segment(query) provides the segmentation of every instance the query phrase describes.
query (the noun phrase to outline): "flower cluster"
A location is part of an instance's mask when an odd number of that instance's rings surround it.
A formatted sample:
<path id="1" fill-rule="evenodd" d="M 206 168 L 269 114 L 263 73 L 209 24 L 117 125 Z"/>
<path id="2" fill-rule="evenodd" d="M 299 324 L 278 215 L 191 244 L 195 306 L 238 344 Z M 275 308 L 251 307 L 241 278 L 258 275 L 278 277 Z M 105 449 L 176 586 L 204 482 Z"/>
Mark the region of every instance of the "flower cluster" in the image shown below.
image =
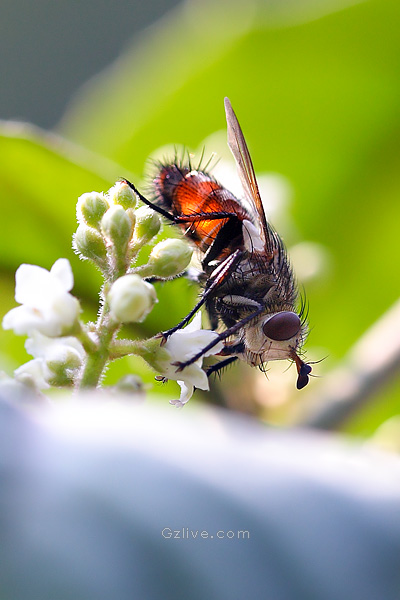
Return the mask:
<path id="1" fill-rule="evenodd" d="M 73 238 L 73 247 L 82 259 L 91 261 L 103 274 L 104 284 L 100 293 L 101 307 L 97 322 L 85 324 L 81 319 L 81 307 L 78 299 L 71 294 L 74 282 L 71 266 L 67 259 L 58 259 L 49 271 L 38 266 L 23 264 L 17 269 L 15 299 L 20 305 L 7 313 L 3 320 L 3 327 L 28 336 L 24 347 L 34 358 L 15 371 L 15 378 L 21 383 L 40 389 L 56 386 L 73 386 L 79 389 L 99 386 L 105 369 L 110 361 L 131 354 L 140 355 L 165 379 L 177 380 L 181 388 L 181 398 L 170 403 L 182 407 L 193 394 L 194 388 L 208 389 L 208 381 L 200 359 L 178 373 L 174 363 L 186 361 L 216 338 L 216 332 L 201 330 L 200 314 L 185 329 L 174 332 L 162 346 L 160 336 L 142 340 L 120 339 L 119 334 L 122 324 L 143 321 L 157 302 L 155 287 L 145 279 L 170 279 L 182 273 L 188 266 L 193 252 L 182 239 L 168 239 L 158 243 L 152 248 L 147 264 L 136 265 L 137 254 L 144 246 L 153 242 L 161 227 L 160 217 L 148 207 L 137 207 L 137 199 L 126 182 L 118 182 L 106 193 L 85 193 L 79 199 L 77 205 L 78 228 Z M 209 354 L 216 354 L 222 347 L 218 343 Z"/>
<path id="2" fill-rule="evenodd" d="M 192 251 L 182 240 L 170 239 L 158 243 L 152 250 L 148 263 L 135 268 L 134 264 L 140 250 L 152 240 L 160 232 L 161 224 L 159 216 L 147 206 L 137 207 L 137 200 L 129 186 L 124 182 L 118 182 L 106 194 L 94 192 L 83 194 L 79 199 L 77 205 L 77 217 L 79 225 L 74 237 L 74 248 L 81 258 L 90 260 L 102 271 L 106 283 L 112 283 L 125 274 L 137 274 L 143 277 L 155 277 L 159 279 L 173 278 L 184 271 L 190 262 Z"/>

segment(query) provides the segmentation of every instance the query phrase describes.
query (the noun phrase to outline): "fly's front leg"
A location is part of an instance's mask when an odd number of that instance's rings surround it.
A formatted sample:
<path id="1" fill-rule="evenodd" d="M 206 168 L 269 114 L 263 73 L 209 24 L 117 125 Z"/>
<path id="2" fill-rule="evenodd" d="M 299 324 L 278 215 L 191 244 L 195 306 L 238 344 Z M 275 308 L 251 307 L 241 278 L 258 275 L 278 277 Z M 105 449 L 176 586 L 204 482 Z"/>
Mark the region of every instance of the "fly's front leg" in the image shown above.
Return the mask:
<path id="1" fill-rule="evenodd" d="M 193 309 L 188 314 L 182 321 L 172 328 L 160 334 L 163 338 L 163 343 L 165 343 L 169 336 L 186 325 L 212 294 L 214 292 L 215 288 L 222 284 L 226 277 L 230 274 L 242 257 L 242 253 L 240 250 L 236 250 L 233 254 L 223 261 L 213 272 L 200 299 Z"/>
<path id="2" fill-rule="evenodd" d="M 140 193 L 140 192 L 133 183 L 126 179 L 122 179 L 121 181 L 127 184 L 132 190 L 137 197 L 145 204 L 168 220 L 176 224 L 176 217 L 172 214 L 150 201 Z"/>
<path id="3" fill-rule="evenodd" d="M 241 341 L 237 342 L 233 342 L 225 345 L 223 349 L 218 354 L 218 356 L 225 356 L 229 357 L 221 361 L 212 365 L 205 370 L 208 377 L 212 374 L 218 372 L 239 358 L 238 354 L 242 354 L 245 350 L 245 346 L 244 342 Z"/>
<path id="4" fill-rule="evenodd" d="M 224 368 L 233 362 L 239 359 L 238 358 L 237 356 L 232 356 L 230 357 L 225 359 L 219 362 L 212 365 L 206 369 L 206 373 L 207 377 L 210 377 L 213 373 L 217 373 Z"/>
<path id="5" fill-rule="evenodd" d="M 206 346 L 189 360 L 184 362 L 178 362 L 172 363 L 179 368 L 177 368 L 177 372 L 181 372 L 186 367 L 194 363 L 205 355 L 210 350 L 220 342 L 238 332 L 242 327 L 262 313 L 265 309 L 264 304 L 254 302 L 251 306 L 252 312 L 237 323 L 223 332 L 216 335 L 215 339 Z M 254 311 L 254 304 L 257 304 L 257 309 Z M 225 347 L 229 350 L 229 345 Z M 225 348 L 221 352 L 223 355 Z"/>

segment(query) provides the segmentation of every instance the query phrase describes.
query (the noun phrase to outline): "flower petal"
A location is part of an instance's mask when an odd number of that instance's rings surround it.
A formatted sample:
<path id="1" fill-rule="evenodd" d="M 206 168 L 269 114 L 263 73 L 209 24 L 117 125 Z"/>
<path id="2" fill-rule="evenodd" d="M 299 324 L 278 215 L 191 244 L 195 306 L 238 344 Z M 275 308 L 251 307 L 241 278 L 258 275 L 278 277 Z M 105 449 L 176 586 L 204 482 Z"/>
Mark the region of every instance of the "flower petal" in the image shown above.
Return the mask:
<path id="1" fill-rule="evenodd" d="M 178 381 L 179 386 L 180 384 L 181 390 L 181 394 L 179 399 L 171 400 L 169 403 L 177 408 L 183 408 L 183 407 L 189 400 L 192 397 L 194 390 L 193 386 L 187 386 L 185 382 L 183 381 Z"/>
<path id="2" fill-rule="evenodd" d="M 75 321 L 78 319 L 80 311 L 80 305 L 78 299 L 66 292 L 61 295 L 53 297 L 50 305 L 48 306 L 49 310 L 49 318 L 50 332 L 46 333 L 43 329 L 42 333 L 52 336 L 56 336 L 62 334 L 63 332 L 68 333 L 67 329 L 71 328 Z"/>
<path id="3" fill-rule="evenodd" d="M 197 312 L 190 323 L 185 327 L 185 331 L 188 332 L 198 331 L 202 329 L 201 316 L 201 312 Z"/>
<path id="4" fill-rule="evenodd" d="M 192 357 L 204 348 L 210 343 L 214 341 L 219 337 L 217 332 L 209 330 L 197 329 L 187 326 L 185 329 L 179 330 L 172 334 L 168 339 L 165 345 L 165 347 L 177 361 L 184 362 Z M 205 354 L 206 356 L 216 354 L 224 347 L 221 341 Z"/>
<path id="5" fill-rule="evenodd" d="M 45 269 L 35 265 L 23 264 L 16 270 L 16 281 L 15 300 L 21 304 L 24 304 L 31 307 L 40 307 L 47 295 L 48 291 L 51 286 L 50 273 Z"/>
<path id="6" fill-rule="evenodd" d="M 64 291 L 68 292 L 72 289 L 74 284 L 74 280 L 71 266 L 68 260 L 64 258 L 60 258 L 55 262 L 51 268 L 50 273 L 53 279 L 57 280 L 61 285 Z"/>
<path id="7" fill-rule="evenodd" d="M 15 333 L 21 335 L 26 334 L 30 334 L 40 326 L 43 320 L 43 316 L 41 312 L 25 305 L 23 305 L 10 310 L 4 317 L 2 324 L 3 328 L 7 330 L 9 329 L 13 329 Z"/>
<path id="8" fill-rule="evenodd" d="M 199 364 L 194 363 L 184 369 L 180 372 L 176 373 L 176 377 L 173 379 L 179 378 L 178 381 L 181 380 L 197 388 L 207 391 L 209 390 L 209 386 L 208 377 Z"/>
<path id="9" fill-rule="evenodd" d="M 22 383 L 29 386 L 33 386 L 39 389 L 46 389 L 51 386 L 46 382 L 44 373 L 45 365 L 44 361 L 40 358 L 36 358 L 24 364 L 20 367 L 14 371 L 15 378 Z"/>
<path id="10" fill-rule="evenodd" d="M 81 360 L 85 354 L 82 344 L 74 337 L 50 338 L 36 331 L 25 341 L 25 348 L 27 352 L 36 358 L 42 358 L 46 360 L 60 360 L 60 355 L 64 355 L 69 352 L 73 352 Z"/>

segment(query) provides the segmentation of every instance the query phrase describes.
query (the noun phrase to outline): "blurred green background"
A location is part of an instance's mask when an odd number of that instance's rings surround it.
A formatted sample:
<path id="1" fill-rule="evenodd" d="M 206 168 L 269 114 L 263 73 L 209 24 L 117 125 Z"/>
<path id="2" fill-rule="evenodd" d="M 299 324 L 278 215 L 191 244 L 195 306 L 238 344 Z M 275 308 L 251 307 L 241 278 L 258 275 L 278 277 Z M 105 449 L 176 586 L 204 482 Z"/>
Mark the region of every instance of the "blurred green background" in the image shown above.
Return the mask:
<path id="1" fill-rule="evenodd" d="M 395 0 L 339 1 L 332 0 L 231 2 L 191 0 L 166 11 L 168 6 L 149 2 L 155 12 L 138 20 L 140 3 L 124 3 L 124 11 L 104 14 L 106 26 L 94 24 L 85 49 L 80 35 L 77 53 L 72 24 L 64 37 L 64 55 L 56 45 L 37 50 L 43 72 L 54 73 L 54 80 L 37 80 L 36 92 L 43 86 L 42 113 L 22 114 L 53 131 L 4 121 L 1 127 L 0 200 L 3 213 L 0 257 L 1 315 L 13 306 L 14 273 L 21 261 L 49 268 L 59 256 L 70 258 L 75 276 L 75 291 L 90 317 L 95 315 L 100 278 L 89 263 L 80 262 L 71 249 L 77 196 L 87 191 L 108 189 L 119 176 L 129 177 L 142 186 L 147 157 L 166 143 L 198 149 L 212 133 L 226 130 L 222 99 L 228 95 L 243 127 L 257 173 L 280 174 L 285 182 L 281 206 L 270 216 L 292 251 L 310 307 L 310 336 L 306 346 L 308 360 L 326 359 L 313 368 L 322 379 L 313 379 L 305 392 L 296 392 L 294 368 L 285 373 L 286 365 L 274 365 L 268 378 L 244 365 L 234 366 L 215 387 L 213 398 L 233 408 L 255 413 L 273 424 L 300 423 L 327 393 L 320 391 L 358 340 L 399 298 L 400 150 L 400 5 Z M 339 427 L 354 435 L 371 436 L 385 423 L 395 423 L 400 410 L 399 374 L 394 368 L 372 396 L 349 415 Z M 197 289 L 182 279 L 158 287 L 159 305 L 141 327 L 140 333 L 152 334 L 176 323 L 192 307 Z M 107 50 L 102 60 L 109 65 L 77 91 L 61 116 L 54 104 L 62 88 L 63 73 L 76 71 L 88 77 L 102 66 L 83 72 L 81 63 L 93 50 L 93 32 L 98 27 L 96 41 Z M 21 339 L 1 330 L 1 365 L 8 372 L 28 359 Z M 114 381 L 126 367 L 139 370 L 149 383 L 154 377 L 140 362 L 128 360 L 110 370 L 109 381 Z M 18 65 L 7 64 L 16 81 L 15 94 L 28 97 Z M 220 135 L 206 141 L 206 155 L 220 148 Z M 380 360 L 381 348 L 371 348 L 371 362 Z M 156 391 L 176 396 L 173 385 Z M 43 8 L 43 26 L 49 29 L 48 15 Z M 103 10 L 102 3 L 92 2 L 98 14 Z M 29 9 L 27 5 L 23 14 L 29 24 Z M 6 110 L 3 116 L 21 116 Z"/>

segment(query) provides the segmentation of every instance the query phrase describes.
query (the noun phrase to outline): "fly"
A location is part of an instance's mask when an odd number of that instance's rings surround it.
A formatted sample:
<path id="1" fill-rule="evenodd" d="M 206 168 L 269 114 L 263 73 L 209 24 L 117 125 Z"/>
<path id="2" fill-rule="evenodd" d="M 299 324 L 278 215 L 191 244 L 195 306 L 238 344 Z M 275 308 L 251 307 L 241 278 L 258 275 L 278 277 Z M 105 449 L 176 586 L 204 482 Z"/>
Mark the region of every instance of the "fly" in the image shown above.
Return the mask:
<path id="1" fill-rule="evenodd" d="M 225 106 L 229 147 L 234 157 L 244 193 L 244 200 L 238 199 L 206 172 L 192 169 L 190 164 L 185 166 L 177 161 L 160 165 L 152 182 L 154 201 L 148 201 L 129 180 L 127 183 L 144 203 L 181 228 L 184 234 L 200 251 L 202 270 L 198 279 L 203 286 L 203 292 L 197 304 L 179 324 L 163 333 L 164 339 L 187 324 L 203 304 L 206 308 L 212 329 L 219 330 L 218 337 L 185 363 L 177 363 L 178 371 L 192 364 L 222 340 L 225 345 L 219 355 L 225 358 L 208 369 L 208 376 L 238 359 L 263 370 L 268 361 L 289 359 L 297 365 L 297 388 L 301 389 L 308 384 L 311 367 L 298 356 L 308 333 L 302 308 L 298 309 L 298 290 L 283 240 L 267 221 L 248 148 L 239 123 L 228 98 L 225 98 Z"/>

